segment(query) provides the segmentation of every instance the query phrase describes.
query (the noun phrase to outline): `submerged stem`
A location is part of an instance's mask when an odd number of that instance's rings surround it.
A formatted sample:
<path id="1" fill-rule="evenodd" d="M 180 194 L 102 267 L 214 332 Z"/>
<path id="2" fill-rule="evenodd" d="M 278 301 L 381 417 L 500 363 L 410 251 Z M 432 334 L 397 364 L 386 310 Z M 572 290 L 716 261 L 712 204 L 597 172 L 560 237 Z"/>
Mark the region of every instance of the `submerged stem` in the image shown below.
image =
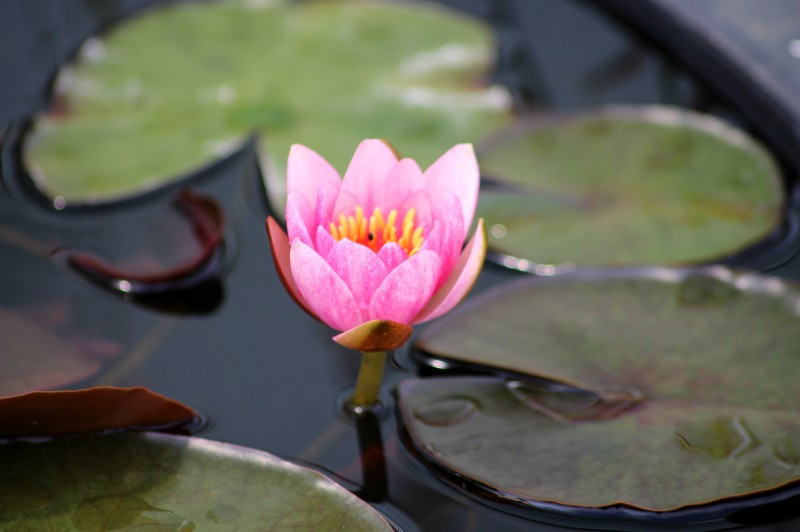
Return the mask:
<path id="1" fill-rule="evenodd" d="M 362 356 L 361 363 L 354 393 L 349 402 L 349 406 L 355 409 L 368 408 L 373 406 L 378 403 L 378 395 L 382 379 L 383 371 L 387 354 L 383 351 L 377 352 L 362 352 Z"/>

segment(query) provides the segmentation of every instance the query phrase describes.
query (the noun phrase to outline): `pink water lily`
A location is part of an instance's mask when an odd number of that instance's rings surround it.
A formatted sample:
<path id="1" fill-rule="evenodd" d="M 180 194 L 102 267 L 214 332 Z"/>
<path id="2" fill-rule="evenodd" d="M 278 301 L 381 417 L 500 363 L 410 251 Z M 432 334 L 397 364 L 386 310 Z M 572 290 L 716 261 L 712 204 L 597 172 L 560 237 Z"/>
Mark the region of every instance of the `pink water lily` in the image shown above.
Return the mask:
<path id="1" fill-rule="evenodd" d="M 365 140 L 358 147 L 343 178 L 320 155 L 301 145 L 293 145 L 288 159 L 286 220 L 288 236 L 271 217 L 266 221 L 276 267 L 289 293 L 310 314 L 342 333 L 333 338 L 345 346 L 364 351 L 383 351 L 401 346 L 410 334 L 412 325 L 438 317 L 453 308 L 468 292 L 479 274 L 486 251 L 486 239 L 482 219 L 471 241 L 461 250 L 475 211 L 479 185 L 479 170 L 472 146 L 466 143 L 454 146 L 423 172 L 412 158 L 399 159 L 392 149 L 381 140 Z"/>

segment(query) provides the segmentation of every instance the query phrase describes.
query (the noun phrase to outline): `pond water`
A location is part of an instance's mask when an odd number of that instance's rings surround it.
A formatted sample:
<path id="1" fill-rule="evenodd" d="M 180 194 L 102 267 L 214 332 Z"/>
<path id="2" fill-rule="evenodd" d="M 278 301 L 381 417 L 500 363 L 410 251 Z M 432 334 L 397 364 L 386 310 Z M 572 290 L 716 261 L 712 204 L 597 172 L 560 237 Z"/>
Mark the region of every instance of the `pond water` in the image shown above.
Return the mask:
<path id="1" fill-rule="evenodd" d="M 352 389 L 360 356 L 331 342 L 332 330 L 310 318 L 290 300 L 274 270 L 263 221 L 270 212 L 255 146 L 250 143 L 233 156 L 200 172 L 187 182 L 196 193 L 215 199 L 224 215 L 224 247 L 187 289 L 165 294 L 132 294 L 124 285 L 104 286 L 72 270 L 66 257 L 75 252 L 89 252 L 124 269 L 144 273 L 186 263 L 203 248 L 189 219 L 173 206 L 176 184 L 135 199 L 105 206 L 61 210 L 32 190 L 20 161 L 20 143 L 28 117 L 46 106 L 50 78 L 84 38 L 148 1 L 99 2 L 74 0 L 28 6 L 5 4 L 0 19 L 21 21 L 1 38 L 18 52 L 2 54 L 3 82 L 2 189 L 0 193 L 0 252 L 3 276 L 0 306 L 53 332 L 99 364 L 99 370 L 71 386 L 146 386 L 202 412 L 207 424 L 195 433 L 205 438 L 261 449 L 325 472 L 375 505 L 404 530 L 522 530 L 567 527 L 605 528 L 632 527 L 629 514 L 619 510 L 610 521 L 596 520 L 602 513 L 570 512 L 554 508 L 525 511 L 472 492 L 467 482 L 443 482 L 413 455 L 397 422 L 391 390 L 399 380 L 420 372 L 409 345 L 394 353 L 385 376 L 383 399 L 386 408 L 377 416 L 357 423 L 342 413 L 341 405 Z M 489 2 L 449 0 L 453 4 L 493 20 L 500 44 L 497 80 L 509 87 L 519 109 L 570 109 L 608 103 L 666 103 L 700 110 L 738 121 L 738 115 L 699 86 L 672 61 L 644 45 L 602 13 L 581 2 Z M 741 264 L 800 279 L 800 261 L 789 262 L 793 243 L 784 235 L 764 253 L 742 257 Z M 488 263 L 479 279 L 475 293 L 521 274 Z M 784 506 L 771 508 L 769 517 L 754 510 L 738 522 L 795 518 Z M 375 449 L 376 441 L 381 443 L 386 462 L 362 460 L 362 450 Z M 718 506 L 708 512 L 713 519 L 725 518 L 733 509 Z M 677 519 L 686 522 L 705 519 L 689 512 Z M 703 526 L 725 526 L 721 520 Z"/>

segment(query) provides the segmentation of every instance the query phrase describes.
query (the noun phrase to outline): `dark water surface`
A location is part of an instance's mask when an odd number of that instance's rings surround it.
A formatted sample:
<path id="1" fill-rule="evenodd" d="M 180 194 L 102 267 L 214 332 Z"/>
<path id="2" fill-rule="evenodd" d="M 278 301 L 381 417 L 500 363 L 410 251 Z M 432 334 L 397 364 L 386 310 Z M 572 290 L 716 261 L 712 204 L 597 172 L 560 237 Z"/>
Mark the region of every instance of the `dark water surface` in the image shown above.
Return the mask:
<path id="1" fill-rule="evenodd" d="M 176 188 L 162 190 L 135 201 L 102 208 L 59 211 L 30 189 L 18 160 L 18 142 L 31 113 L 46 108 L 49 85 L 57 67 L 67 60 L 82 40 L 130 10 L 152 2 L 144 0 L 53 0 L 31 4 L 21 1 L 0 4 L 0 127 L 3 134 L 0 203 L 0 306 L 26 316 L 104 361 L 103 370 L 75 387 L 97 385 L 146 386 L 195 408 L 209 419 L 202 437 L 261 449 L 324 470 L 375 504 L 406 530 L 524 530 L 562 526 L 611 529 L 632 526 L 623 510 L 607 522 L 594 521 L 599 513 L 566 515 L 561 508 L 527 513 L 533 522 L 518 515 L 525 512 L 455 490 L 415 459 L 397 430 L 391 384 L 418 371 L 407 347 L 397 352 L 387 373 L 384 397 L 387 407 L 381 418 L 357 424 L 342 414 L 338 406 L 352 388 L 360 357 L 330 341 L 333 331 L 310 318 L 289 299 L 274 270 L 264 226 L 269 211 L 253 146 L 191 179 L 194 191 L 215 198 L 226 216 L 225 249 L 195 288 L 178 293 L 135 297 L 108 290 L 73 272 L 64 259 L 72 251 L 87 251 L 138 271 L 182 263 L 198 251 L 190 223 L 171 206 Z M 666 103 L 696 108 L 736 120 L 737 115 L 680 72 L 679 67 L 634 40 L 602 14 L 575 1 L 451 2 L 493 19 L 498 29 L 500 51 L 498 80 L 509 85 L 521 109 L 565 109 L 607 103 Z M 780 275 L 800 279 L 800 261 L 791 261 L 795 247 L 786 243 L 766 260 L 762 254 L 743 261 L 748 266 L 770 265 Z M 386 464 L 363 471 L 359 449 L 374 448 L 380 432 Z M 518 275 L 487 264 L 474 290 L 478 291 Z M 790 518 L 783 505 L 738 518 L 743 523 Z M 707 513 L 713 520 L 731 512 L 724 509 Z M 690 513 L 680 519 L 705 520 Z"/>

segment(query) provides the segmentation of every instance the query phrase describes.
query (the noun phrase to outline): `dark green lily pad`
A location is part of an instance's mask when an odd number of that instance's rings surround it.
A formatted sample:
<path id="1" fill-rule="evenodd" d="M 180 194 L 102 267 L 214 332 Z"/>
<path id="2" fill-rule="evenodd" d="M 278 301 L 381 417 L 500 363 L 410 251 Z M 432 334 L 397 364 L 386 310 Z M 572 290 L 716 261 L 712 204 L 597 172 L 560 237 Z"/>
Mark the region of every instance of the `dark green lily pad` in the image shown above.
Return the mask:
<path id="1" fill-rule="evenodd" d="M 747 248 L 776 229 L 781 217 L 783 194 L 779 169 L 769 154 L 742 132 L 714 118 L 673 108 L 652 106 L 648 107 L 615 107 L 553 119 L 540 118 L 518 126 L 484 144 L 478 151 L 483 173 L 491 177 L 494 185 L 481 191 L 477 213 L 486 219 L 491 250 L 539 264 L 573 263 L 582 266 L 654 264 L 689 264 L 714 260 Z"/>
<path id="2" fill-rule="evenodd" d="M 459 362 L 502 370 L 508 377 L 459 377 L 405 381 L 398 387 L 402 418 L 418 448 L 431 460 L 456 473 L 519 500 L 548 501 L 574 506 L 603 507 L 622 504 L 646 510 L 663 511 L 771 490 L 800 480 L 800 317 L 800 296 L 796 287 L 774 278 L 716 268 L 701 270 L 652 269 L 641 272 L 595 272 L 545 279 L 524 279 L 487 292 L 423 332 L 417 345 L 422 351 Z M 513 375 L 531 375 L 556 383 L 548 386 Z"/>
<path id="3" fill-rule="evenodd" d="M 305 143 L 343 170 L 360 140 L 367 137 L 387 138 L 404 154 L 428 164 L 455 143 L 476 140 L 507 121 L 510 101 L 504 89 L 483 84 L 492 60 L 492 37 L 487 27 L 454 11 L 423 4 L 351 1 L 230 0 L 179 4 L 150 11 L 122 25 L 102 38 L 90 39 L 76 65 L 63 71 L 55 88 L 53 113 L 38 118 L 23 150 L 29 171 L 44 194 L 71 202 L 106 201 L 152 188 L 192 171 L 241 147 L 245 137 L 255 130 L 263 136 L 265 170 L 278 207 L 284 200 L 283 170 L 291 143 Z"/>
<path id="4" fill-rule="evenodd" d="M 147 530 L 170 531 L 217 530 L 392 530 L 387 522 L 372 508 L 319 473 L 285 461 L 261 451 L 202 439 L 150 433 L 122 434 L 85 438 L 64 438 L 42 443 L 18 442 L 0 446 L 0 527 L 4 530 Z"/>

